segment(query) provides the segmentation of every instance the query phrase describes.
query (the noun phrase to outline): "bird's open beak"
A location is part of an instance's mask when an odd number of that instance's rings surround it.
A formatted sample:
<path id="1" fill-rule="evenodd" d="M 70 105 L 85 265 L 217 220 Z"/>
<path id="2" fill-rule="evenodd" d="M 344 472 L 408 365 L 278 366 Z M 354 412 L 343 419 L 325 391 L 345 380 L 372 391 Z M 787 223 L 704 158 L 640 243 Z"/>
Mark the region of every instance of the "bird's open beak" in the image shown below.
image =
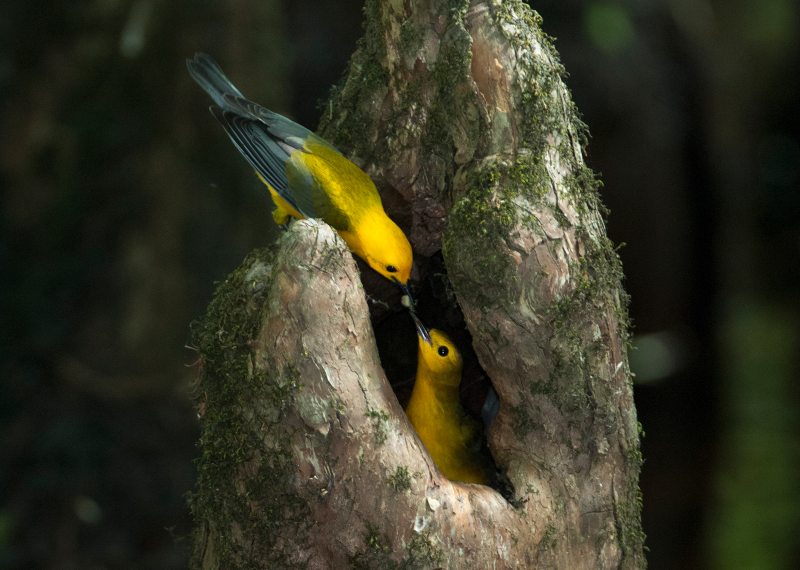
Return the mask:
<path id="1" fill-rule="evenodd" d="M 418 317 L 413 309 L 409 311 L 414 322 L 418 335 L 426 342 L 430 345 L 432 345 L 432 339 L 428 330 Z"/>

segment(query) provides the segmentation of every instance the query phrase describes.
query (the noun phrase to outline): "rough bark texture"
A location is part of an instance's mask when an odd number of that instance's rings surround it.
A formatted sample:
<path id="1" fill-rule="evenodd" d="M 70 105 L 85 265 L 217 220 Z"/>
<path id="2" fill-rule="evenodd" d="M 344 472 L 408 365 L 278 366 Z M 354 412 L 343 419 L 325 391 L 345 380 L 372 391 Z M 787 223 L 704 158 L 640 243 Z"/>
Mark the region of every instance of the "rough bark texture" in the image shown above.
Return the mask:
<path id="1" fill-rule="evenodd" d="M 490 488 L 450 483 L 439 475 L 409 425 L 382 371 L 356 266 L 338 236 L 319 222 L 297 222 L 272 251 L 253 254 L 220 288 L 196 336 L 205 362 L 199 395 L 203 427 L 200 481 L 192 504 L 199 525 L 194 565 L 206 568 L 293 566 L 387 568 L 636 568 L 644 566 L 638 483 L 641 454 L 626 351 L 626 320 L 619 261 L 605 233 L 594 177 L 582 160 L 583 129 L 561 78 L 562 69 L 536 14 L 519 1 L 476 3 L 431 1 L 415 3 L 368 1 L 366 32 L 345 79 L 333 95 L 322 132 L 374 176 L 389 209 L 407 228 L 424 280 L 426 259 L 441 250 L 457 303 L 463 311 L 477 357 L 501 397 L 501 410 L 489 433 L 489 446 L 499 467 L 508 475 L 516 494 L 515 507 Z"/>

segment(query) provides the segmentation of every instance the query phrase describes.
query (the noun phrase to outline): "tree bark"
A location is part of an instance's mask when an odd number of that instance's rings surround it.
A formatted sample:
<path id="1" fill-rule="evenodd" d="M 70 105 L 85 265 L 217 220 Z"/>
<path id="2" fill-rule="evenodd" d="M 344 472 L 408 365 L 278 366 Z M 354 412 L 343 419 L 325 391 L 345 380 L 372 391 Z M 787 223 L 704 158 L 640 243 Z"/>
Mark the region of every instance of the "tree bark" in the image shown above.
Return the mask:
<path id="1" fill-rule="evenodd" d="M 512 502 L 488 487 L 450 483 L 439 474 L 408 423 L 382 369 L 357 268 L 340 238 L 320 221 L 297 222 L 272 250 L 254 253 L 221 286 L 196 334 L 203 364 L 198 393 L 203 429 L 198 488 L 191 502 L 198 525 L 194 564 L 203 568 L 302 566 L 313 568 L 638 568 L 644 566 L 638 483 L 641 453 L 626 352 L 626 310 L 619 261 L 605 233 L 595 176 L 584 164 L 582 150 L 586 136 L 562 79 L 563 70 L 535 12 L 519 1 L 470 3 L 465 1 L 411 3 L 367 1 L 365 36 L 327 110 L 321 131 L 375 178 L 388 210 L 409 230 L 420 280 L 430 279 L 427 262 L 441 251 L 454 300 L 463 312 L 477 358 L 500 396 L 501 409 L 488 434 L 492 455 L 515 489 Z"/>

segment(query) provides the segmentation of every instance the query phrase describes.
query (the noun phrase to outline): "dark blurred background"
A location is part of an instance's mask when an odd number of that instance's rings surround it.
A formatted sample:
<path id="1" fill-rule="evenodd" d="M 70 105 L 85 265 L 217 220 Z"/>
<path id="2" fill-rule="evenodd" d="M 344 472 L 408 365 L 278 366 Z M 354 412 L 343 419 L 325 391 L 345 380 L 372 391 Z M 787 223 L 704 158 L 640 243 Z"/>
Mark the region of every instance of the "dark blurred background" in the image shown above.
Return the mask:
<path id="1" fill-rule="evenodd" d="M 6 0 L 0 8 L 0 378 L 0 567 L 75 568 L 178 568 L 186 565 L 190 524 L 184 495 L 192 486 L 198 429 L 188 390 L 195 354 L 186 347 L 190 320 L 202 314 L 215 285 L 251 250 L 275 237 L 267 196 L 206 109 L 209 101 L 185 73 L 184 59 L 198 49 L 213 53 L 248 96 L 313 128 L 330 87 L 340 78 L 361 31 L 361 1 L 199 0 Z M 621 244 L 635 329 L 636 402 L 644 431 L 644 520 L 651 568 L 800 568 L 800 422 L 798 286 L 800 275 L 800 54 L 798 4 L 792 0 L 533 1 L 569 72 L 567 81 L 592 133 L 588 161 L 604 178 L 610 237 Z"/>

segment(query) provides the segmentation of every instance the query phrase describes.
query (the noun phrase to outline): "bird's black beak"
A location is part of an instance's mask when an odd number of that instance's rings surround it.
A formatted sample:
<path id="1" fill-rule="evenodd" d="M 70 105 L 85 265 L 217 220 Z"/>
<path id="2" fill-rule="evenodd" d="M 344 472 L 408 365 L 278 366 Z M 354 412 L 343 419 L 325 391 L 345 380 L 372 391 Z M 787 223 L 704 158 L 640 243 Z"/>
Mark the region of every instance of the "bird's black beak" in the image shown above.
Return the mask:
<path id="1" fill-rule="evenodd" d="M 418 317 L 413 309 L 409 312 L 414 322 L 418 335 L 426 342 L 430 345 L 432 345 L 432 339 L 428 330 Z"/>

